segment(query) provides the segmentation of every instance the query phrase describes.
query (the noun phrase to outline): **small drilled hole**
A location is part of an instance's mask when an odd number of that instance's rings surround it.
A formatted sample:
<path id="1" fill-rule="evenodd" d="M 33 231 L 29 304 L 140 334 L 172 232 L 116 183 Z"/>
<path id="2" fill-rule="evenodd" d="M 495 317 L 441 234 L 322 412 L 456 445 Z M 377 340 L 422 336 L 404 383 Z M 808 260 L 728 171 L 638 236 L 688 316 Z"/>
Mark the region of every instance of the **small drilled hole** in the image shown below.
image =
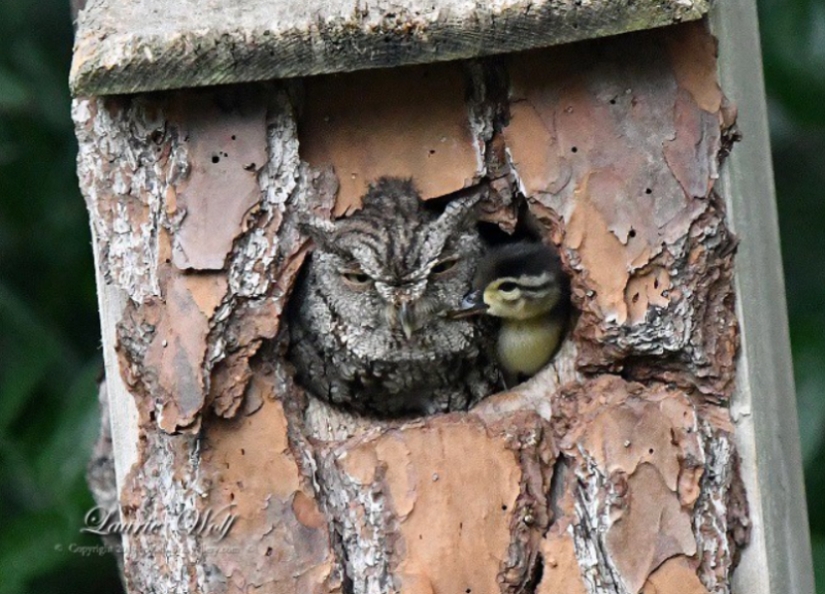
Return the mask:
<path id="1" fill-rule="evenodd" d="M 215 164 L 219 163 L 220 159 L 220 156 L 216 155 L 213 155 L 211 159 L 212 163 Z"/>
<path id="2" fill-rule="evenodd" d="M 573 153 L 577 153 L 578 149 L 575 146 L 571 148 L 571 150 Z"/>
<path id="3" fill-rule="evenodd" d="M 631 228 L 628 234 L 630 238 L 635 238 L 637 234 L 635 230 Z"/>
<path id="4" fill-rule="evenodd" d="M 645 191 L 645 193 L 649 195 L 652 194 L 652 190 L 651 188 L 647 188 Z"/>

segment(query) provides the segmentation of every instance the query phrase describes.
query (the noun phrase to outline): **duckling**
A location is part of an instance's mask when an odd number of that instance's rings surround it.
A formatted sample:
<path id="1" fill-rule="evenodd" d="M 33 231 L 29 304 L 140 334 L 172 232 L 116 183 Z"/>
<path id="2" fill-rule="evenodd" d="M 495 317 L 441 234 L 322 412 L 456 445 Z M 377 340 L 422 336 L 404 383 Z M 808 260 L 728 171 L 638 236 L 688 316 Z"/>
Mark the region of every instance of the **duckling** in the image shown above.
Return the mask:
<path id="1" fill-rule="evenodd" d="M 474 278 L 472 291 L 466 295 L 456 315 L 462 317 L 484 313 L 501 319 L 496 348 L 498 360 L 505 373 L 508 385 L 535 374 L 547 364 L 555 353 L 563 337 L 568 316 L 569 282 L 562 269 L 557 250 L 539 242 L 519 242 L 499 246 L 490 250 L 481 260 Z"/>

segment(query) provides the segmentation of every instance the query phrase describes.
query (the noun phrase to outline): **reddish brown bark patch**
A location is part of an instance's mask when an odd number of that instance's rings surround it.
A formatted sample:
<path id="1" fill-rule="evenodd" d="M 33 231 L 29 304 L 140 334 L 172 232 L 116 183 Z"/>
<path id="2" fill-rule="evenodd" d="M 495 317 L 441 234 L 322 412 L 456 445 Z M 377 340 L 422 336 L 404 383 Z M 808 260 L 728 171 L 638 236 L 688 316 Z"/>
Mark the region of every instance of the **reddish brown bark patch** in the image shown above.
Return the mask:
<path id="1" fill-rule="evenodd" d="M 334 561 L 326 518 L 307 482 L 288 438 L 288 422 L 281 403 L 274 398 L 275 389 L 272 376 L 258 375 L 249 388 L 248 400 L 260 403 L 260 407 L 247 414 L 241 414 L 231 421 L 207 422 L 201 457 L 201 471 L 210 479 L 209 509 L 229 509 L 236 519 L 226 537 L 208 543 L 204 550 L 207 563 L 214 564 L 226 578 L 231 592 L 247 592 L 251 588 L 264 587 L 271 592 L 330 592 L 334 586 Z"/>
<path id="2" fill-rule="evenodd" d="M 184 97 L 179 95 L 170 112 L 170 118 L 180 123 L 180 133 L 184 136 L 191 165 L 188 178 L 176 187 L 177 202 L 175 210 L 183 219 L 174 236 L 173 262 L 180 270 L 223 270 L 235 238 L 242 233 L 246 214 L 262 198 L 256 175 L 267 160 L 265 119 L 266 109 L 264 102 L 255 93 L 225 90 L 217 92 L 191 92 Z"/>
<path id="3" fill-rule="evenodd" d="M 471 131 L 463 70 L 458 64 L 438 64 L 310 78 L 306 82 L 306 97 L 299 130 L 302 158 L 315 168 L 333 166 L 340 185 L 334 211 L 335 216 L 349 213 L 360 207 L 360 200 L 370 183 L 383 176 L 411 178 L 425 199 L 445 195 L 461 189 L 479 179 L 481 162 L 477 141 Z"/>
<path id="4" fill-rule="evenodd" d="M 518 588 L 528 580 L 531 567 L 529 562 L 549 521 L 545 501 L 556 453 L 544 422 L 533 414 L 517 413 L 489 426 L 473 416 L 448 415 L 378 431 L 340 443 L 325 454 L 321 477 L 330 490 L 327 498 L 349 552 L 347 571 L 354 581 L 356 591 L 366 591 L 376 584 L 391 583 L 402 592 L 493 592 Z"/>
<path id="5" fill-rule="evenodd" d="M 680 391 L 655 385 L 648 387 L 605 376 L 568 391 L 558 403 L 555 418 L 561 451 L 573 464 L 573 469 L 583 487 L 570 483 L 567 487 L 577 489 L 577 495 L 566 498 L 569 521 L 582 530 L 600 517 L 608 517 L 603 534 L 586 536 L 601 540 L 606 562 L 611 566 L 629 592 L 639 592 L 651 574 L 667 560 L 677 556 L 692 557 L 698 552 L 693 529 L 693 514 L 705 462 L 705 445 L 699 431 L 699 420 L 690 399 Z M 569 505 L 578 499 L 579 507 Z"/>
<path id="6" fill-rule="evenodd" d="M 732 313 L 731 256 L 735 242 L 723 223 L 721 205 L 713 194 L 724 130 L 730 124 L 715 72 L 715 42 L 702 23 L 653 32 L 526 53 L 511 63 L 511 119 L 503 131 L 514 174 L 539 221 L 558 221 L 547 233 L 558 234 L 565 259 L 574 272 L 573 297 L 582 314 L 575 332 L 580 343 L 579 367 L 592 372 L 629 370 L 633 377 L 654 377 L 701 389 L 702 393 L 729 396 L 737 333 Z M 723 320 L 712 339 L 696 329 L 715 324 L 712 320 Z"/>
<path id="7" fill-rule="evenodd" d="M 667 561 L 652 574 L 642 590 L 642 594 L 708 594 L 708 591 L 698 578 L 692 565 L 684 557 L 676 557 Z"/>

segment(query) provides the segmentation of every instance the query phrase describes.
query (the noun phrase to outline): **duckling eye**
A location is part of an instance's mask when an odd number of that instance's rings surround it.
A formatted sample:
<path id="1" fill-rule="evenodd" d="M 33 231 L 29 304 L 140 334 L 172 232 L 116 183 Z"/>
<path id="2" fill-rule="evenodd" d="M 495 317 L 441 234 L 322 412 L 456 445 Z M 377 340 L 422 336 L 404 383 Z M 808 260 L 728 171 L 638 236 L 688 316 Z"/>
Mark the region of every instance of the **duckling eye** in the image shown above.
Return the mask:
<path id="1" fill-rule="evenodd" d="M 346 270 L 341 272 L 341 275 L 345 282 L 353 286 L 362 287 L 369 284 L 372 279 L 362 271 L 356 270 Z"/>
<path id="2" fill-rule="evenodd" d="M 430 272 L 433 274 L 442 274 L 452 269 L 458 262 L 458 258 L 450 258 L 438 262 L 431 267 Z"/>
<path id="3" fill-rule="evenodd" d="M 505 293 L 511 293 L 517 290 L 518 286 L 515 282 L 508 281 L 501 283 L 498 287 L 498 291 Z"/>

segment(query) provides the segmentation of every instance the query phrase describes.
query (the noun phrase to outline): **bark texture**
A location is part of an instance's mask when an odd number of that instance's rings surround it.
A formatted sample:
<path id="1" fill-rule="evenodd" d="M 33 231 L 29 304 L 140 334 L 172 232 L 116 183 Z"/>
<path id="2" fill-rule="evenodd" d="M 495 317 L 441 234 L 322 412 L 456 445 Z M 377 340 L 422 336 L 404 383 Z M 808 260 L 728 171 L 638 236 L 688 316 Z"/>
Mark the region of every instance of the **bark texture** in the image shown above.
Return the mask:
<path id="1" fill-rule="evenodd" d="M 127 299 L 118 321 L 116 358 L 139 413 L 137 459 L 118 487 L 124 522 L 159 524 L 160 528 L 125 536 L 124 572 L 131 591 L 375 593 L 727 593 L 738 550 L 748 538 L 747 504 L 739 477 L 728 412 L 737 346 L 732 280 L 735 243 L 714 187 L 721 158 L 730 147 L 735 117 L 716 80 L 716 44 L 700 23 L 487 60 L 413 67 L 272 84 L 75 101 L 74 113 L 80 145 L 79 174 L 92 219 L 100 278 Z M 486 399 L 470 411 L 406 421 L 376 421 L 347 415 L 303 394 L 284 359 L 287 319 L 282 314 L 309 244 L 296 225 L 301 212 L 344 216 L 354 210 L 367 182 L 380 175 L 411 176 L 427 200 L 475 185 L 485 192 L 484 219 L 511 231 L 521 215 L 559 248 L 571 277 L 576 318 L 555 362 L 525 384 Z M 225 537 L 191 529 L 192 520 L 228 508 L 235 519 Z"/>

